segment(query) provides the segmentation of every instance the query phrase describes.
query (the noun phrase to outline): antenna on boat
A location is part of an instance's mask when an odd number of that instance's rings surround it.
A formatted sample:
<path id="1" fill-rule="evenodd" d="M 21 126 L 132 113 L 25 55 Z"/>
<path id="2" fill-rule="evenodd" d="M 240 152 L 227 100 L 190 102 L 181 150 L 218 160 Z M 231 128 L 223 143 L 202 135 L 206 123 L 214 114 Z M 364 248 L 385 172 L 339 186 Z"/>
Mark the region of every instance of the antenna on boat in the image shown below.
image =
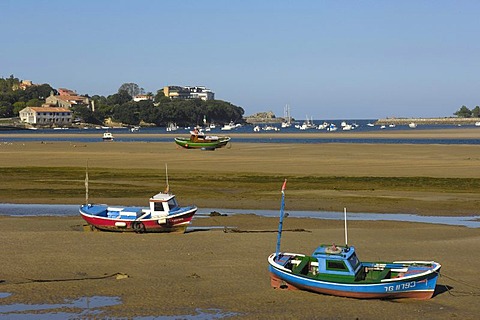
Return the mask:
<path id="1" fill-rule="evenodd" d="M 88 204 L 88 199 L 89 185 L 88 168 L 88 160 L 87 158 L 86 167 L 85 184 L 86 193 L 85 196 L 85 204 Z"/>
<path id="2" fill-rule="evenodd" d="M 280 212 L 280 218 L 278 232 L 276 249 L 276 253 L 275 256 L 277 260 L 280 249 L 281 236 L 283 225 L 284 211 L 284 207 L 285 191 L 287 179 L 285 179 L 281 189 L 282 195 L 281 207 Z"/>
<path id="3" fill-rule="evenodd" d="M 344 222 L 345 228 L 344 226 L 345 230 L 345 245 L 348 246 L 348 242 L 347 225 L 347 212 L 345 206 L 344 209 Z"/>
<path id="4" fill-rule="evenodd" d="M 168 174 L 168 170 L 167 163 L 165 163 L 166 179 L 166 188 L 164 192 L 165 194 L 169 193 L 169 189 Z"/>

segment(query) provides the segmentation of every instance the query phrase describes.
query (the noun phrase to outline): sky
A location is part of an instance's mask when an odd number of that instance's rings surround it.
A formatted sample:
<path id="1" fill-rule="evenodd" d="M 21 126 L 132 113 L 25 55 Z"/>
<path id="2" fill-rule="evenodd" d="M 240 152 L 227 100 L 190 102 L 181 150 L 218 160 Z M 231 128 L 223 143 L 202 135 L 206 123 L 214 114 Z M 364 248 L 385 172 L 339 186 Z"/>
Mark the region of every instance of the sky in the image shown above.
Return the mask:
<path id="1" fill-rule="evenodd" d="M 122 84 L 132 82 L 153 93 L 167 85 L 205 86 L 215 92 L 215 98 L 227 101 L 244 109 L 246 115 L 267 111 L 283 117 L 286 104 L 295 119 L 372 119 L 390 117 L 449 117 L 463 105 L 471 109 L 480 104 L 480 1 L 444 0 L 427 1 L 417 0 L 348 1 L 296 0 L 186 0 L 178 1 L 146 0 L 62 0 L 0 0 L 0 77 L 6 78 L 12 74 L 19 79 L 48 84 L 55 88 L 67 88 L 82 94 L 107 96 L 116 93 Z"/>

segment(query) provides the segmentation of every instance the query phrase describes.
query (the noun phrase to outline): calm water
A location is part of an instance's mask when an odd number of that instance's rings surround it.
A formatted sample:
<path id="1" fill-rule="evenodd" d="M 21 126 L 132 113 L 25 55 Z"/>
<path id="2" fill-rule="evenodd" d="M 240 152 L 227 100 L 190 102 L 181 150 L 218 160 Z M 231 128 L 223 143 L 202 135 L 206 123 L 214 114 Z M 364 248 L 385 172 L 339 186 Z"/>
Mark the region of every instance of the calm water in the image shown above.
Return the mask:
<path id="1" fill-rule="evenodd" d="M 377 213 L 348 213 L 348 220 L 373 221 L 397 221 L 414 222 L 463 226 L 471 228 L 480 228 L 480 216 L 467 216 L 463 217 L 443 216 L 421 216 L 417 215 L 396 213 L 397 214 Z M 63 205 L 41 204 L 12 204 L 0 203 L 0 215 L 13 216 L 74 216 L 79 215 L 79 205 Z M 279 216 L 279 210 L 251 210 L 229 209 L 199 208 L 197 215 L 199 217 L 206 216 L 212 212 L 215 211 L 229 215 L 238 214 L 255 214 L 260 216 L 275 217 Z M 290 217 L 335 220 L 343 220 L 344 216 L 343 212 L 298 211 L 288 211 Z"/>
<path id="2" fill-rule="evenodd" d="M 459 127 L 455 125 L 418 125 L 416 129 L 411 129 L 406 125 L 398 125 L 393 128 L 388 127 L 382 130 L 379 126 L 370 127 L 366 124 L 375 122 L 375 120 L 350 120 L 346 122 L 350 124 L 354 123 L 358 125 L 356 129 L 349 131 L 341 131 L 341 120 L 325 120 L 330 123 L 335 123 L 338 128 L 337 133 L 341 133 L 342 137 L 332 138 L 326 130 L 311 129 L 307 130 L 299 130 L 293 126 L 289 128 L 282 128 L 278 131 L 266 131 L 262 130 L 257 134 L 250 137 L 235 137 L 234 142 L 275 143 L 383 143 L 402 144 L 406 143 L 413 144 L 480 144 L 480 139 L 431 139 L 365 138 L 353 138 L 350 133 L 357 132 L 413 130 L 440 129 L 449 129 L 454 130 Z M 1 135 L 0 142 L 45 141 L 67 141 L 79 143 L 94 142 L 102 142 L 101 136 L 105 129 L 72 129 L 64 130 L 40 129 L 35 131 L 29 130 L 0 131 Z M 129 134 L 121 137 L 115 137 L 115 142 L 171 142 L 175 136 L 188 136 L 190 128 L 181 128 L 172 132 L 167 132 L 164 127 L 154 128 L 141 128 L 138 132 L 143 134 L 131 133 L 128 128 L 113 128 L 108 130 L 114 134 Z M 208 133 L 215 135 L 227 135 L 231 133 L 254 133 L 252 125 L 246 125 L 230 131 L 223 131 L 218 127 Z M 286 138 L 286 133 L 302 133 L 309 139 L 299 138 Z M 261 137 L 265 133 L 274 133 L 274 137 L 269 136 Z M 322 124 L 324 120 L 314 120 L 316 125 Z M 461 128 L 477 128 L 473 125 L 465 125 Z M 98 133 L 98 136 L 92 136 L 92 133 Z M 30 135 L 38 132 L 38 136 Z M 315 137 L 307 137 L 316 133 Z M 275 124 L 279 129 L 281 124 Z M 322 136 L 317 136 L 320 131 Z"/>

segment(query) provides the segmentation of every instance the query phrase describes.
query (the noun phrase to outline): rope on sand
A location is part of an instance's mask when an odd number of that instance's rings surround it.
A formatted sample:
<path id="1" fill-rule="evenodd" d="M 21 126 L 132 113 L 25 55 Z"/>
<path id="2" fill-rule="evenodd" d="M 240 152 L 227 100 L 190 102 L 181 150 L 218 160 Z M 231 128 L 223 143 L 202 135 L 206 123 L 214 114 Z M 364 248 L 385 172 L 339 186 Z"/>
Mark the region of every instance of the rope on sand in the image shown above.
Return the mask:
<path id="1" fill-rule="evenodd" d="M 277 230 L 243 230 L 235 228 L 229 228 L 225 227 L 224 229 L 224 233 L 275 233 L 279 231 Z M 286 231 L 289 232 L 311 232 L 311 231 L 303 229 L 285 229 L 284 232 Z"/>
<path id="2" fill-rule="evenodd" d="M 445 285 L 443 285 L 450 295 L 455 296 L 480 296 L 480 287 L 476 286 L 464 281 L 457 279 L 436 271 L 436 273 L 440 276 L 464 285 L 471 288 L 478 290 L 478 292 L 472 292 L 474 291 L 466 292 L 459 291 L 455 293 L 454 293 L 450 290 L 449 286 Z"/>
<path id="3" fill-rule="evenodd" d="M 117 272 L 117 273 L 101 276 L 84 277 L 80 278 L 76 278 L 54 279 L 35 279 L 27 278 L 28 281 L 23 282 L 19 282 L 16 284 L 37 283 L 58 282 L 74 281 L 93 280 L 98 280 L 110 278 L 116 277 L 114 278 L 118 280 L 123 279 L 130 277 L 126 274 Z"/>

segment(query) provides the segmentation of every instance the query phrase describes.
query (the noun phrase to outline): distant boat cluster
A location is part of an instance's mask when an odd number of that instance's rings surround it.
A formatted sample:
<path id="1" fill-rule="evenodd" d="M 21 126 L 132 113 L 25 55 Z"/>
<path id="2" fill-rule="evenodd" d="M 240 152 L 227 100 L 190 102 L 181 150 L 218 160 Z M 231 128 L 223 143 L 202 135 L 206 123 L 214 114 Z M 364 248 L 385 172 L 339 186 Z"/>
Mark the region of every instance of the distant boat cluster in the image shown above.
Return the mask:
<path id="1" fill-rule="evenodd" d="M 333 123 L 324 122 L 318 125 L 314 124 L 313 119 L 307 119 L 301 124 L 295 124 L 294 126 L 295 128 L 303 131 L 312 129 L 329 131 L 333 132 L 338 130 L 339 128 L 336 124 L 332 122 Z M 292 126 L 292 124 L 288 122 L 283 122 L 280 128 L 272 125 L 266 125 L 262 127 L 256 125 L 253 130 L 256 132 L 265 131 L 278 131 L 282 128 L 288 128 Z M 344 131 L 354 130 L 356 128 L 360 126 L 355 123 L 350 124 L 344 121 L 342 121 L 341 125 L 340 123 L 340 129 Z"/>

